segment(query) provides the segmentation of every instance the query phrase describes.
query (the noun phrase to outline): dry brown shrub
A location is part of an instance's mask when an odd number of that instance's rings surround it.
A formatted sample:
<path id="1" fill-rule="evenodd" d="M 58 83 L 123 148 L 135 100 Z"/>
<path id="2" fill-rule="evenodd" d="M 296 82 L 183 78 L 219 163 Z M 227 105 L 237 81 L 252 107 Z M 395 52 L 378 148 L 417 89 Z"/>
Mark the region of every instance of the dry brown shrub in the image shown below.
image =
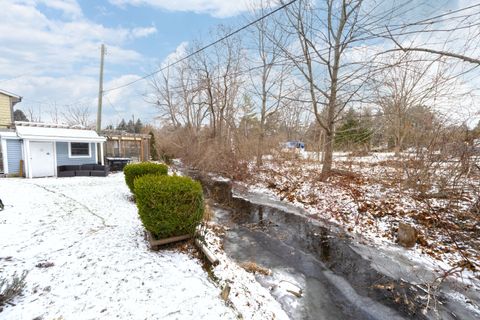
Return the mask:
<path id="1" fill-rule="evenodd" d="M 257 273 L 262 274 L 267 276 L 271 274 L 271 270 L 268 269 L 261 266 L 254 262 L 248 261 L 240 264 L 240 266 L 248 272 L 253 273 Z"/>
<path id="2" fill-rule="evenodd" d="M 11 301 L 17 296 L 21 294 L 26 284 L 25 280 L 27 275 L 27 271 L 22 272 L 24 273 L 19 274 L 15 273 L 12 275 L 10 280 L 6 278 L 0 277 L 0 313 L 1 311 L 1 307 L 6 304 L 11 304 Z"/>
<path id="3" fill-rule="evenodd" d="M 205 207 L 204 212 L 203 221 L 207 222 L 212 221 L 213 217 L 214 217 L 214 213 L 211 207 L 211 203 L 210 205 L 211 200 L 209 199 L 208 198 L 205 202 Z"/>
<path id="4" fill-rule="evenodd" d="M 157 149 L 161 158 L 164 160 L 175 158 L 181 159 L 186 166 L 206 172 L 210 172 L 219 174 L 223 176 L 237 180 L 245 180 L 249 174 L 248 166 L 255 158 L 258 152 L 258 137 L 245 137 L 234 133 L 229 135 L 229 137 L 213 137 L 211 130 L 206 128 L 198 131 L 186 128 L 171 128 L 165 127 L 157 132 Z M 268 154 L 273 147 L 278 144 L 276 138 L 265 138 L 263 145 L 263 154 Z"/>
<path id="5" fill-rule="evenodd" d="M 350 157 L 364 157 L 369 156 L 370 153 L 366 150 L 356 150 L 351 152 L 347 155 Z"/>

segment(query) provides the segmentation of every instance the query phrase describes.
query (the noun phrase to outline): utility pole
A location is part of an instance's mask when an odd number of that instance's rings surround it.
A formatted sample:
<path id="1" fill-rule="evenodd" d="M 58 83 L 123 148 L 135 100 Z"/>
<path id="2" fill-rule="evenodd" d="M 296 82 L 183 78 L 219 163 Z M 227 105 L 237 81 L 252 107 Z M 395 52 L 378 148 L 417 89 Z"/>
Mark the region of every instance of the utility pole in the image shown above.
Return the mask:
<path id="1" fill-rule="evenodd" d="M 137 142 L 136 130 L 135 121 L 135 117 L 136 116 L 132 115 L 133 126 L 134 140 L 136 150 L 137 156 L 138 154 L 138 159 L 141 163 L 141 160 L 142 162 L 141 157 L 139 153 L 139 150 Z"/>
<path id="2" fill-rule="evenodd" d="M 101 132 L 101 122 L 102 108 L 103 88 L 103 75 L 104 63 L 105 49 L 105 45 L 103 44 L 101 45 L 100 66 L 99 85 L 98 102 L 97 117 L 96 130 L 99 135 Z"/>
<path id="3" fill-rule="evenodd" d="M 97 117 L 96 130 L 99 135 L 101 134 L 101 121 L 102 109 L 103 87 L 103 75 L 104 63 L 105 49 L 105 45 L 103 44 L 102 43 L 101 48 L 100 64 L 99 85 L 98 102 Z M 104 161 L 103 156 L 103 143 L 99 143 L 98 145 L 97 143 L 97 161 L 103 165 Z"/>

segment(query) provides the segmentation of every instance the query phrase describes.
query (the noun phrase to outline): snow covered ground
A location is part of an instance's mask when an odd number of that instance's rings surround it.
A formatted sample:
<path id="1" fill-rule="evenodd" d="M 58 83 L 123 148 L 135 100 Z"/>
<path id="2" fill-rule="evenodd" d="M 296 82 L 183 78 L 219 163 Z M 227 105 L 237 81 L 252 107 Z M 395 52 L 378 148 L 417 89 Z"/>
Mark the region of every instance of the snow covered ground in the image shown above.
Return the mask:
<path id="1" fill-rule="evenodd" d="M 221 300 L 219 288 L 211 281 L 198 260 L 184 253 L 171 250 L 155 252 L 149 250 L 144 239 L 143 230 L 135 205 L 128 199 L 130 194 L 124 182 L 123 174 L 113 174 L 106 178 L 89 177 L 30 179 L 0 179 L 0 197 L 5 205 L 5 210 L 0 212 L 0 274 L 3 278 L 16 272 L 28 271 L 24 293 L 13 301 L 15 306 L 6 305 L 0 315 L 1 319 L 237 319 L 237 313 Z M 37 267 L 41 263 L 49 263 L 54 265 L 45 268 Z"/>
<path id="2" fill-rule="evenodd" d="M 392 153 L 381 153 L 363 157 L 348 158 L 346 154 L 335 153 L 335 168 L 354 173 L 330 177 L 327 181 L 319 179 L 320 163 L 300 159 L 279 161 L 266 161 L 262 168 L 251 167 L 252 172 L 250 180 L 245 183 L 239 184 L 254 192 L 267 195 L 295 205 L 305 210 L 310 217 L 325 221 L 329 221 L 340 226 L 352 235 L 358 235 L 370 241 L 373 246 L 377 247 L 381 245 L 395 246 L 395 235 L 399 222 L 405 222 L 417 228 L 419 243 L 411 250 L 411 254 L 433 266 L 440 273 L 444 273 L 461 264 L 465 256 L 479 267 L 480 261 L 478 230 L 478 220 L 466 213 L 460 215 L 462 208 L 468 208 L 476 198 L 477 194 L 465 191 L 462 199 L 458 204 L 458 211 L 443 210 L 441 200 L 433 199 L 430 207 L 415 198 L 413 192 L 399 187 L 397 183 L 388 183 L 391 172 L 396 173 L 397 169 L 385 161 L 395 159 Z M 469 283 L 473 281 L 479 285 L 480 275 L 477 269 L 472 265 L 456 275 L 464 282 Z M 455 230 L 456 243 L 465 250 L 460 253 L 449 235 L 448 230 Z"/>

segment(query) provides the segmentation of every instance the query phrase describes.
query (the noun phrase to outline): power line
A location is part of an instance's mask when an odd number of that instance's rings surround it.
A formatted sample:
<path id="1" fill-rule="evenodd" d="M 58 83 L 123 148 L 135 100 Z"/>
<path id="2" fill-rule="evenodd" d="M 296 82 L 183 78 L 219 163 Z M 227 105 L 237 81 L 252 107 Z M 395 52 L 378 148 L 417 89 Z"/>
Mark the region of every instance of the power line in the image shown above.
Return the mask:
<path id="1" fill-rule="evenodd" d="M 438 19 L 445 17 L 461 12 L 469 10 L 480 6 L 480 4 L 475 4 L 470 6 L 461 8 L 455 10 L 451 10 L 442 14 L 434 16 L 424 19 L 406 23 L 400 24 L 394 24 L 390 26 L 391 28 L 387 31 L 383 31 L 385 26 L 381 25 L 369 29 L 361 28 L 370 36 L 361 37 L 355 42 L 371 40 L 377 38 L 384 38 L 394 31 L 404 30 L 409 27 L 418 27 L 423 26 L 426 28 L 442 22 L 446 22 L 451 21 L 457 19 L 461 19 L 465 22 L 467 19 L 479 14 L 480 12 L 476 12 L 460 16 L 449 17 L 444 19 Z M 451 30 L 420 30 L 404 32 L 398 33 L 393 35 L 397 36 L 420 33 L 431 33 L 443 31 L 455 31 L 455 30 L 469 27 L 473 27 L 473 25 L 469 25 L 462 27 L 457 27 Z M 375 33 L 375 30 L 379 30 L 380 28 L 382 32 Z"/>
<path id="2" fill-rule="evenodd" d="M 268 13 L 245 25 L 233 31 L 211 43 L 189 54 L 184 57 L 177 60 L 148 74 L 143 76 L 142 77 L 122 85 L 102 91 L 106 93 L 113 91 L 126 87 L 143 80 L 156 74 L 175 65 L 179 64 L 180 62 L 184 61 L 197 54 L 215 45 L 240 32 L 246 29 L 268 17 L 283 9 L 299 0 L 293 0 L 285 4 L 284 4 Z"/>
<path id="3" fill-rule="evenodd" d="M 452 10 L 436 16 L 430 17 L 426 19 L 420 20 L 413 23 L 407 24 L 406 23 L 405 27 L 408 26 L 423 24 L 431 24 L 433 23 L 445 21 L 445 20 L 434 21 L 430 21 L 450 15 L 467 10 L 475 8 L 480 6 L 480 4 L 475 4 L 473 5 L 455 10 L 452 11 Z M 453 17 L 451 18 L 448 19 L 454 19 L 458 17 Z M 461 17 L 459 17 L 459 18 L 463 18 Z"/>
<path id="4" fill-rule="evenodd" d="M 207 45 L 171 63 L 139 78 L 122 85 L 108 89 L 103 91 L 104 94 L 126 87 L 146 79 L 156 74 L 180 63 L 205 50 L 244 30 L 268 17 L 285 8 L 297 1 L 298 0 L 293 0 L 277 8 L 253 21 L 243 26 Z M 402 29 L 409 26 L 425 24 L 425 23 L 430 24 L 436 23 L 435 19 L 437 19 L 480 6 L 480 4 L 475 4 L 470 6 L 451 11 L 438 15 L 431 17 L 413 22 L 400 25 L 394 25 L 394 30 Z M 375 36 L 381 36 L 380 34 Z"/>
<path id="5" fill-rule="evenodd" d="M 184 57 L 152 72 L 130 82 L 103 91 L 103 94 L 107 93 L 126 87 L 143 80 L 184 61 L 197 54 L 248 28 L 251 26 L 281 10 L 297 1 L 298 0 L 293 0 L 264 15 L 242 27 L 207 45 Z M 400 30 L 406 27 L 418 25 L 432 25 L 432 24 L 445 21 L 445 19 L 435 20 L 436 19 L 442 18 L 467 10 L 480 6 L 480 4 L 475 4 L 470 6 L 451 11 L 424 19 L 408 23 L 393 25 L 393 27 L 390 31 Z M 263 67 L 264 65 L 258 65 L 245 70 L 242 70 L 236 73 L 238 76 Z M 83 97 L 64 105 L 67 106 L 71 106 L 81 101 L 89 100 L 94 98 Z M 383 37 L 382 33 L 378 34 L 373 34 L 373 37 Z M 324 48 L 321 52 L 328 52 L 328 48 Z M 366 37 L 361 40 L 367 40 L 370 39 Z M 460 17 L 453 17 L 450 19 L 458 18 L 462 18 Z M 6 79 L 4 81 L 13 80 L 11 79 Z M 20 77 L 28 74 L 19 75 Z M 284 60 L 289 62 L 289 59 Z M 381 26 L 376 28 L 382 28 Z"/>

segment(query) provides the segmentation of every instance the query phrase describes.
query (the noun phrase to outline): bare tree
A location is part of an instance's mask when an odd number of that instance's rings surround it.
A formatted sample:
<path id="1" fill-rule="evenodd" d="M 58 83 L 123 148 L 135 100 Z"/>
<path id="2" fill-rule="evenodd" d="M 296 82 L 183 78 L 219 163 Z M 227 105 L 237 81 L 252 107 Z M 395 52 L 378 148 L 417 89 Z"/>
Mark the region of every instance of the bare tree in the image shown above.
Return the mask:
<path id="1" fill-rule="evenodd" d="M 37 106 L 39 107 L 35 110 L 33 107 L 34 106 L 30 106 L 26 109 L 26 113 L 28 118 L 31 122 L 41 122 L 41 106 Z"/>
<path id="2" fill-rule="evenodd" d="M 167 68 L 166 70 L 160 72 L 151 78 L 150 82 L 153 92 L 151 96 L 147 97 L 147 101 L 151 102 L 159 110 L 160 114 L 158 118 L 168 122 L 175 128 L 179 128 L 182 124 L 179 118 L 181 116 L 178 104 L 175 100 L 176 98 L 172 85 L 173 80 L 170 76 L 171 69 Z"/>
<path id="3" fill-rule="evenodd" d="M 177 70 L 177 81 L 178 85 L 177 89 L 177 93 L 180 97 L 180 103 L 182 107 L 184 123 L 189 130 L 192 130 L 195 135 L 198 133 L 208 114 L 208 110 L 205 104 L 200 100 L 201 92 L 199 89 L 198 76 L 197 72 L 187 62 L 180 65 Z"/>
<path id="4" fill-rule="evenodd" d="M 328 175 L 332 168 L 335 125 L 345 107 L 354 101 L 363 83 L 360 78 L 365 74 L 365 64 L 347 58 L 347 54 L 354 44 L 358 37 L 364 33 L 363 29 L 369 24 L 368 15 L 363 16 L 361 9 L 363 0 L 343 1 L 328 0 L 322 1 L 319 5 L 307 0 L 301 0 L 289 7 L 286 14 L 289 24 L 283 28 L 296 40 L 288 46 L 283 46 L 282 51 L 290 59 L 306 82 L 306 87 L 316 120 L 325 132 L 324 160 L 322 174 Z"/>
<path id="5" fill-rule="evenodd" d="M 283 96 L 290 94 L 294 90 L 292 81 L 286 82 L 289 76 L 292 68 L 288 61 L 282 60 L 282 51 L 275 42 L 284 43 L 282 32 L 279 25 L 272 20 L 266 20 L 264 19 L 255 24 L 255 28 L 251 34 L 253 43 L 255 47 L 254 51 L 251 55 L 252 64 L 261 64 L 249 73 L 252 90 L 255 96 L 259 98 L 259 128 L 256 158 L 257 167 L 262 165 L 262 159 L 265 147 L 264 142 L 265 138 L 267 121 L 282 107 L 289 102 Z M 262 2 L 260 9 L 254 11 L 255 18 L 264 15 L 267 9 L 267 4 Z"/>
<path id="6" fill-rule="evenodd" d="M 148 101 L 157 107 L 160 113 L 159 118 L 170 124 L 175 128 L 185 127 L 192 131 L 194 134 L 198 133 L 208 114 L 208 110 L 205 103 L 200 100 L 202 90 L 198 73 L 193 67 L 192 60 L 187 60 L 175 66 L 167 68 L 151 78 L 150 84 L 152 89 L 152 94 L 146 97 Z"/>
<path id="7" fill-rule="evenodd" d="M 241 73 L 244 56 L 241 39 L 237 36 L 233 36 L 226 39 L 213 46 L 212 51 L 207 52 L 203 51 L 192 58 L 192 64 L 194 68 L 198 73 L 198 87 L 200 94 L 197 101 L 207 106 L 209 114 L 210 126 L 212 130 L 212 137 L 219 142 L 229 145 L 231 141 L 232 130 L 235 126 L 235 118 L 237 111 L 236 105 L 242 97 L 241 90 L 242 80 Z M 229 31 L 222 27 L 218 32 L 220 38 Z"/>
<path id="8" fill-rule="evenodd" d="M 375 78 L 369 79 L 374 85 L 373 89 L 374 95 L 374 101 L 380 108 L 384 116 L 388 133 L 393 137 L 395 149 L 395 154 L 398 156 L 403 147 L 404 141 L 406 136 L 412 129 L 415 108 L 433 108 L 436 100 L 434 99 L 439 99 L 445 84 L 450 80 L 446 76 L 441 62 L 437 61 L 427 61 L 421 57 L 406 53 L 393 56 L 384 68 L 377 74 Z"/>
<path id="9" fill-rule="evenodd" d="M 61 115 L 58 107 L 56 102 L 53 102 L 49 110 L 50 118 L 51 122 L 57 124 L 61 122 Z"/>
<path id="10" fill-rule="evenodd" d="M 472 5 L 442 13 L 436 16 L 408 23 L 393 29 L 387 27 L 383 34 L 385 38 L 391 40 L 396 47 L 385 52 L 399 51 L 402 52 L 417 52 L 429 54 L 433 59 L 440 58 L 449 58 L 474 65 L 477 68 L 480 64 L 480 59 L 474 56 L 479 53 L 480 47 L 478 40 L 480 33 L 480 25 L 478 21 L 480 18 L 480 4 L 472 4 Z"/>
<path id="11" fill-rule="evenodd" d="M 83 106 L 66 106 L 64 110 L 61 113 L 62 117 L 67 124 L 71 126 L 81 126 L 86 128 L 92 126 L 91 111 L 89 107 Z"/>

